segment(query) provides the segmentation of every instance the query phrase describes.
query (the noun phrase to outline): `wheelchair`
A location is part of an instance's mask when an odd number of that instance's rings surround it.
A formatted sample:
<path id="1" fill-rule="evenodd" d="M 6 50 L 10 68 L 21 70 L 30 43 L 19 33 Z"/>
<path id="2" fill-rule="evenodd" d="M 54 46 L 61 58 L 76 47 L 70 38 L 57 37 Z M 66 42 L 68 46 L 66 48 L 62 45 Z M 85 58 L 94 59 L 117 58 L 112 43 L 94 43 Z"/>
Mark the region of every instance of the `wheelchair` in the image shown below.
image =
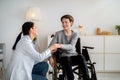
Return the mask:
<path id="1" fill-rule="evenodd" d="M 90 80 L 97 80 L 96 72 L 95 69 L 94 64 L 96 64 L 96 63 L 91 61 L 88 53 L 88 49 L 94 49 L 94 47 L 83 46 L 82 48 L 82 52 L 81 50 L 80 39 L 79 37 L 76 44 L 76 51 L 78 54 L 77 56 L 73 56 L 71 57 L 72 63 L 71 62 L 72 66 L 74 66 L 72 70 L 74 74 L 75 74 L 79 77 L 77 77 L 78 79 L 76 80 L 83 80 L 82 76 L 83 77 L 80 67 L 79 62 L 79 54 L 81 54 L 83 55 L 86 61 L 88 70 L 89 72 Z M 58 51 L 59 53 L 54 54 L 53 57 L 55 61 L 55 65 L 53 69 L 52 76 L 53 80 L 63 80 L 61 77 L 64 75 L 62 69 L 62 67 L 60 63 L 60 57 L 61 53 L 59 52 L 62 50 L 58 49 Z M 66 76 L 64 79 L 65 80 L 67 80 Z"/>

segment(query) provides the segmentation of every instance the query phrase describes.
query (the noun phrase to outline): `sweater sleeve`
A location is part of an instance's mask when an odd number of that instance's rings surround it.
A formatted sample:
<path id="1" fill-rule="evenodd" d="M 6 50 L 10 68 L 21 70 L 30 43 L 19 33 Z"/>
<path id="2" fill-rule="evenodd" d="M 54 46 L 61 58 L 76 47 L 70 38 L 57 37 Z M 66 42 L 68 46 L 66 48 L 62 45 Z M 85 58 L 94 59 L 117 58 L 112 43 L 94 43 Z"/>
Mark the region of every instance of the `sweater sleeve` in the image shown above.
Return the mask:
<path id="1" fill-rule="evenodd" d="M 75 47 L 77 40 L 78 37 L 76 33 L 74 33 L 70 41 L 70 43 L 66 44 L 61 44 L 61 48 L 68 50 L 76 49 L 75 48 Z"/>

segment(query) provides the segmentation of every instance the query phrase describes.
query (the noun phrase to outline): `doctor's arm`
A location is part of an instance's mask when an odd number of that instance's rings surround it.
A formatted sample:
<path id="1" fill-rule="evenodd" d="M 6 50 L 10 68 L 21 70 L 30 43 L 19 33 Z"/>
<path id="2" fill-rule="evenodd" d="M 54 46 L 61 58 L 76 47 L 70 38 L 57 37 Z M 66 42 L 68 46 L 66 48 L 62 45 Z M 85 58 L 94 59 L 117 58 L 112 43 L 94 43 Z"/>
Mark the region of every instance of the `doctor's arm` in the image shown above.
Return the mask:
<path id="1" fill-rule="evenodd" d="M 60 46 L 58 44 L 54 44 L 49 47 L 49 48 L 45 50 L 40 53 L 36 51 L 32 44 L 28 43 L 26 43 L 26 46 L 25 44 L 23 49 L 25 49 L 26 51 L 25 55 L 29 56 L 33 59 L 37 61 L 42 61 L 46 59 L 51 56 L 51 53 L 55 51 L 53 50 L 55 50 Z M 26 48 L 27 48 L 28 49 L 26 49 Z"/>

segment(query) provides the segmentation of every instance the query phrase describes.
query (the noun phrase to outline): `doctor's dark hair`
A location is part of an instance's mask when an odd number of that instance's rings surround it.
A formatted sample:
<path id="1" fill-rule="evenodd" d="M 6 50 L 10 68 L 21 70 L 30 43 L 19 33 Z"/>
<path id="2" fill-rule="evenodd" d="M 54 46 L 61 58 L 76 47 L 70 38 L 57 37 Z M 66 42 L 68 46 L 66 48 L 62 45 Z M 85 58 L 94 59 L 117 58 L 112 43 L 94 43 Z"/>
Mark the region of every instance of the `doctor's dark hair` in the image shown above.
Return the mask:
<path id="1" fill-rule="evenodd" d="M 61 22 L 64 18 L 69 19 L 70 22 L 74 22 L 74 20 L 73 16 L 72 16 L 68 14 L 65 15 L 64 14 L 61 18 Z"/>
<path id="2" fill-rule="evenodd" d="M 22 33 L 24 34 L 22 35 L 29 35 L 29 31 L 31 27 L 32 28 L 34 25 L 34 23 L 32 22 L 25 22 L 22 26 L 22 32 L 19 33 L 19 35 L 18 35 L 14 44 L 12 48 L 14 51 L 16 48 L 16 46 L 18 42 L 21 38 Z"/>

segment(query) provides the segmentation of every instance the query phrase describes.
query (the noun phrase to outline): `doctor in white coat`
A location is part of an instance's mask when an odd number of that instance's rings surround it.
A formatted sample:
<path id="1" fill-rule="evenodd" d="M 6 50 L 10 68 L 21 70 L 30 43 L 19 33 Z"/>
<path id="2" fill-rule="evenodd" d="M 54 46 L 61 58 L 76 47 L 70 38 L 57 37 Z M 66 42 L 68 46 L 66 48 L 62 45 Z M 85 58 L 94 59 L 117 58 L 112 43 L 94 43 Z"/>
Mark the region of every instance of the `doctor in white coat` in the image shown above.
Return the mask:
<path id="1" fill-rule="evenodd" d="M 47 49 L 44 51 L 40 53 L 36 51 L 34 47 L 33 40 L 37 35 L 38 34 L 37 32 L 37 28 L 33 22 L 25 22 L 22 27 L 22 32 L 19 34 L 13 47 L 14 52 L 10 62 L 7 68 L 6 73 L 6 80 L 48 80 L 44 77 L 40 77 L 42 76 L 37 75 L 37 77 L 33 76 L 32 74 L 32 70 L 34 65 L 36 61 L 39 62 L 40 62 L 46 59 L 51 56 L 51 52 L 52 54 L 55 50 L 56 51 L 57 48 L 59 48 L 59 45 L 57 44 L 55 44 L 51 46 Z M 21 37 L 21 34 L 23 34 L 23 37 Z"/>

